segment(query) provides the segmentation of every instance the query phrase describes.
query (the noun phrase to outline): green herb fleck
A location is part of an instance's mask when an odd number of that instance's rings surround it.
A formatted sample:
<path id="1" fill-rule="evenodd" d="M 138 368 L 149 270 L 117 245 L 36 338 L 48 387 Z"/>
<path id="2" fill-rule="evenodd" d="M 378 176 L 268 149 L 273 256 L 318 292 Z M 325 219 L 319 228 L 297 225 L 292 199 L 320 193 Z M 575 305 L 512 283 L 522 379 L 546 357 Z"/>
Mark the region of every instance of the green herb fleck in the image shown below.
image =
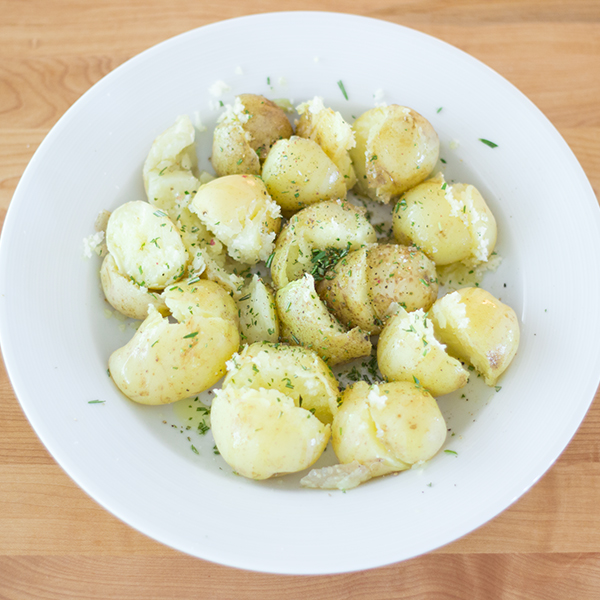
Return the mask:
<path id="1" fill-rule="evenodd" d="M 491 148 L 495 148 L 499 145 L 489 140 L 483 138 L 479 138 L 479 142 L 480 141 L 485 144 Z"/>
<path id="2" fill-rule="evenodd" d="M 347 100 L 349 99 L 343 83 L 340 79 L 337 83 L 345 99 Z"/>

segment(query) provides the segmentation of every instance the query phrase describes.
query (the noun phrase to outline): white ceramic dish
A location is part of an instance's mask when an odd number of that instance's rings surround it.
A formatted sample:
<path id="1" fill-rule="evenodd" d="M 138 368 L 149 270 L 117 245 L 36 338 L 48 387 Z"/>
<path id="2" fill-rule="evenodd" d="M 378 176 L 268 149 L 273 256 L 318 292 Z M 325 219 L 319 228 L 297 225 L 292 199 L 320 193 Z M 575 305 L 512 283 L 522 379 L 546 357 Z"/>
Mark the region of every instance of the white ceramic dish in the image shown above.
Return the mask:
<path id="1" fill-rule="evenodd" d="M 571 151 L 550 123 L 520 92 L 483 64 L 438 40 L 392 24 L 348 15 L 320 13 L 278 13 L 235 19 L 195 30 L 156 46 L 121 66 L 86 93 L 64 116 L 40 146 L 22 178 L 7 215 L 0 247 L 0 321 L 4 358 L 16 393 L 33 427 L 56 460 L 85 491 L 120 519 L 159 541 L 200 558 L 242 568 L 281 573 L 320 574 L 364 569 L 407 559 L 450 542 L 491 519 L 524 493 L 551 465 L 574 434 L 594 396 L 600 374 L 600 314 L 596 308 L 600 290 L 600 214 L 591 187 Z M 143 408 L 123 399 L 106 374 L 108 354 L 132 334 L 105 317 L 95 261 L 82 259 L 82 238 L 91 233 L 97 212 L 143 196 L 140 168 L 153 139 L 181 114 L 199 115 L 209 129 L 217 117 L 209 87 L 219 79 L 232 87 L 223 100 L 230 103 L 235 93 L 251 92 L 301 101 L 318 94 L 348 118 L 373 106 L 375 90 L 383 89 L 383 100 L 413 107 L 431 121 L 440 135 L 448 177 L 477 184 L 499 220 L 501 268 L 485 280 L 485 287 L 515 308 L 522 323 L 522 345 L 498 392 L 474 384 L 467 394 L 469 402 L 456 395 L 439 400 L 453 433 L 445 445 L 459 455 L 441 453 L 424 468 L 374 481 L 345 494 L 298 489 L 298 477 L 258 483 L 238 478 L 212 451 L 210 435 L 192 439 L 201 454 L 194 454 L 171 408 Z M 200 167 L 208 168 L 209 141 L 200 143 Z M 494 150 L 478 141 L 482 136 L 499 144 Z M 345 100 L 336 82 L 342 80 L 350 100 Z"/>

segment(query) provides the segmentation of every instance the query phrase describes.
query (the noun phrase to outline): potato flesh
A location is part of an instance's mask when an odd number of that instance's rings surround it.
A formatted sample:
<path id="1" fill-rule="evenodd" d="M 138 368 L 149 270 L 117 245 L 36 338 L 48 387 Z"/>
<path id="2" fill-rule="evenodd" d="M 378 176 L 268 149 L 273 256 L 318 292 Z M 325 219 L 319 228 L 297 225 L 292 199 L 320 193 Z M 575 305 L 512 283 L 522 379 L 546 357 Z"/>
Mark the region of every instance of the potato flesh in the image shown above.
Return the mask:
<path id="1" fill-rule="evenodd" d="M 192 285 L 180 284 L 166 291 L 164 295 L 165 302 L 178 322 L 173 324 L 152 308 L 132 339 L 123 347 L 113 352 L 109 359 L 109 371 L 114 382 L 125 395 L 132 400 L 144 404 L 166 404 L 197 394 L 213 385 L 225 374 L 227 361 L 239 347 L 239 338 L 236 309 L 232 299 L 218 284 L 204 280 Z"/>
<path id="2" fill-rule="evenodd" d="M 391 382 L 370 386 L 364 382 L 358 382 L 344 392 L 341 405 L 332 425 L 332 442 L 334 450 L 341 463 L 356 461 L 370 467 L 374 476 L 407 469 L 413 465 L 431 459 L 439 450 L 446 439 L 446 424 L 435 400 L 425 389 L 406 382 Z"/>
<path id="3" fill-rule="evenodd" d="M 409 108 L 395 105 L 369 109 L 352 124 L 355 134 L 356 146 L 349 151 L 356 172 L 358 191 L 376 201 L 386 203 L 427 178 L 435 166 L 439 155 L 439 139 L 431 124 L 417 112 Z"/>
<path id="4" fill-rule="evenodd" d="M 101 266 L 100 273 L 102 288 L 106 298 L 113 308 L 127 317 L 140 320 L 147 318 L 149 305 L 151 305 L 165 317 L 169 312 L 160 294 L 151 292 L 146 288 L 137 285 L 119 271 L 112 255 L 108 253 Z"/>
<path id="5" fill-rule="evenodd" d="M 410 313 L 401 309 L 389 320 L 380 335 L 377 350 L 377 358 L 379 369 L 387 381 L 399 381 L 414 382 L 415 377 L 421 385 L 435 397 L 450 393 L 464 386 L 468 381 L 468 374 L 459 361 L 447 354 L 443 345 L 438 342 L 434 335 L 434 326 L 421 309 Z"/>
<path id="6" fill-rule="evenodd" d="M 287 216 L 307 206 L 330 199 L 345 199 L 347 190 L 344 177 L 336 165 L 315 141 L 296 136 L 290 138 L 279 140 L 270 151 L 263 166 L 262 177 L 269 192 L 275 201 L 279 204 Z"/>
<path id="7" fill-rule="evenodd" d="M 449 353 L 471 364 L 482 374 L 487 385 L 494 386 L 502 374 L 507 368 L 516 354 L 520 337 L 518 320 L 513 309 L 498 300 L 488 292 L 479 287 L 470 287 L 448 294 L 436 301 L 431 309 L 431 318 L 434 324 L 436 335 L 447 347 Z"/>
<path id="8" fill-rule="evenodd" d="M 275 476 L 300 471 L 309 467 L 320 457 L 330 438 L 330 426 L 323 424 L 307 410 L 295 406 L 293 399 L 276 390 L 239 389 L 228 387 L 216 392 L 211 411 L 211 426 L 216 445 L 223 459 L 239 474 L 252 479 L 261 480 Z"/>
<path id="9" fill-rule="evenodd" d="M 149 203 L 167 213 L 174 222 L 180 209 L 188 204 L 191 196 L 198 188 L 200 184 L 195 175 L 197 167 L 197 161 L 195 149 L 195 130 L 188 116 L 180 116 L 173 125 L 155 139 L 143 166 L 143 180 Z"/>
<path id="10" fill-rule="evenodd" d="M 297 135 L 315 141 L 335 164 L 344 178 L 346 189 L 350 190 L 356 183 L 356 176 L 349 153 L 350 149 L 356 145 L 352 128 L 343 118 L 340 113 L 326 107 L 323 103 L 323 98 L 315 97 L 310 101 L 300 104 L 296 109 L 300 115 L 300 119 L 296 122 L 296 129 Z"/>
<path id="11" fill-rule="evenodd" d="M 365 245 L 376 242 L 376 232 L 365 216 L 365 211 L 348 203 L 331 201 L 326 201 L 303 209 L 291 218 L 277 239 L 271 266 L 271 274 L 274 285 L 278 289 L 284 287 L 291 281 L 298 279 L 315 267 L 311 261 L 313 250 L 325 250 L 329 248 L 355 250 Z"/>
<path id="12" fill-rule="evenodd" d="M 263 341 L 272 342 L 277 342 L 279 338 L 279 320 L 277 315 L 274 294 L 256 274 L 252 278 L 250 284 L 242 290 L 240 299 L 236 300 L 240 321 L 240 329 L 242 344 L 252 344 Z"/>
<path id="13" fill-rule="evenodd" d="M 371 350 L 371 343 L 368 335 L 358 328 L 346 331 L 340 324 L 329 312 L 315 290 L 314 279 L 310 274 L 306 274 L 301 280 L 294 281 L 276 292 L 276 305 L 281 322 L 285 325 L 292 339 L 287 341 L 303 346 L 314 351 L 329 365 L 333 365 L 349 361 L 359 357 L 369 355 Z"/>
<path id="14" fill-rule="evenodd" d="M 229 255 L 236 260 L 246 264 L 254 264 L 261 260 L 265 262 L 273 250 L 275 237 L 280 227 L 280 208 L 270 197 L 263 183 L 259 178 L 249 175 L 230 175 L 216 179 L 201 187 L 189 207 L 227 248 Z"/>
<path id="15" fill-rule="evenodd" d="M 107 224 L 106 240 L 108 249 L 114 258 L 119 271 L 130 278 L 139 285 L 151 289 L 162 289 L 182 277 L 188 260 L 188 255 L 178 230 L 170 219 L 161 211 L 142 201 L 134 201 L 123 204 L 112 213 Z"/>
<path id="16" fill-rule="evenodd" d="M 487 261 L 495 246 L 497 233 L 496 222 L 484 199 L 474 186 L 462 184 L 450 184 L 445 181 L 442 175 L 438 175 L 404 193 L 393 211 L 393 229 L 396 239 L 402 243 L 408 240 L 417 245 L 438 265 L 447 265 L 461 261 L 468 261 L 470 265 Z"/>
<path id="17" fill-rule="evenodd" d="M 325 424 L 330 424 L 337 409 L 337 402 L 340 394 L 337 380 L 327 365 L 315 352 L 299 347 L 292 347 L 280 344 L 256 343 L 245 347 L 241 354 L 234 356 L 228 364 L 228 373 L 223 383 L 223 387 L 250 387 L 254 389 L 275 389 L 292 398 L 297 406 L 301 406 L 309 411 L 313 410 L 316 417 Z"/>

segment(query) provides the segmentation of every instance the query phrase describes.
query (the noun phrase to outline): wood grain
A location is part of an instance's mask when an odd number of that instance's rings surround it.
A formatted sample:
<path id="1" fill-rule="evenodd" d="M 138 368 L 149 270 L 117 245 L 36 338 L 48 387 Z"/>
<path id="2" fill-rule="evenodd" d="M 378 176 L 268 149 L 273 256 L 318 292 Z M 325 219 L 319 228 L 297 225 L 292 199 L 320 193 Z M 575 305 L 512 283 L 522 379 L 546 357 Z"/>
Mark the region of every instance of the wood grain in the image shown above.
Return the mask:
<path id="1" fill-rule="evenodd" d="M 369 599 L 460 600 L 600 599 L 600 393 L 580 428 L 559 460 L 533 488 L 496 519 L 452 544 L 410 561 L 359 573 L 318 577 L 283 577 L 237 570 L 191 558 L 151 540 L 113 517 L 75 485 L 47 452 L 27 422 L 2 367 L 0 371 L 0 600 L 211 598 L 229 600 L 299 598 L 314 600 Z M 181 32 L 227 18 L 279 10 L 330 10 L 379 18 L 417 29 L 453 44 L 486 63 L 522 90 L 546 115 L 570 145 L 587 174 L 598 197 L 600 188 L 600 4 L 597 0 L 370 0 L 328 0 L 280 3 L 273 0 L 176 1 L 70 0 L 0 0 L 0 223 L 4 218 L 18 181 L 42 139 L 70 105 L 103 76 L 140 51 Z"/>

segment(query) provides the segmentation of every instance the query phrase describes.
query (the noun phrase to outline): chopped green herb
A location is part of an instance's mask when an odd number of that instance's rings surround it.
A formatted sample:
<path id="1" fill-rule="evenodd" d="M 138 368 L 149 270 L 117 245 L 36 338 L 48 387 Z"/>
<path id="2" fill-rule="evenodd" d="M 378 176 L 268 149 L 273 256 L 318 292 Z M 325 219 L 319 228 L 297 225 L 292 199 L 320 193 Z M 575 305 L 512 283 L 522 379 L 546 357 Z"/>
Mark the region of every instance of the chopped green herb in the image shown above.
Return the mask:
<path id="1" fill-rule="evenodd" d="M 270 269 L 274 258 L 275 252 L 273 251 L 268 258 L 265 264 L 267 269 Z"/>
<path id="2" fill-rule="evenodd" d="M 491 148 L 495 148 L 499 145 L 489 140 L 483 138 L 479 138 L 479 142 L 480 141 L 485 144 Z"/>
<path id="3" fill-rule="evenodd" d="M 349 99 L 343 83 L 340 79 L 337 83 L 345 99 L 347 100 Z"/>
<path id="4" fill-rule="evenodd" d="M 443 451 L 446 452 L 444 453 L 451 454 L 456 456 L 458 455 L 457 452 L 456 452 L 452 450 L 447 449 Z"/>
<path id="5" fill-rule="evenodd" d="M 91 400 L 93 401 L 88 401 L 88 404 L 101 404 L 106 402 L 103 400 Z"/>
<path id="6" fill-rule="evenodd" d="M 199 332 L 197 331 L 195 332 L 193 332 L 184 336 L 183 339 L 187 339 L 196 337 L 197 336 Z"/>
<path id="7" fill-rule="evenodd" d="M 196 447 L 192 444 L 191 447 L 191 449 L 194 453 L 199 455 L 199 452 Z"/>

